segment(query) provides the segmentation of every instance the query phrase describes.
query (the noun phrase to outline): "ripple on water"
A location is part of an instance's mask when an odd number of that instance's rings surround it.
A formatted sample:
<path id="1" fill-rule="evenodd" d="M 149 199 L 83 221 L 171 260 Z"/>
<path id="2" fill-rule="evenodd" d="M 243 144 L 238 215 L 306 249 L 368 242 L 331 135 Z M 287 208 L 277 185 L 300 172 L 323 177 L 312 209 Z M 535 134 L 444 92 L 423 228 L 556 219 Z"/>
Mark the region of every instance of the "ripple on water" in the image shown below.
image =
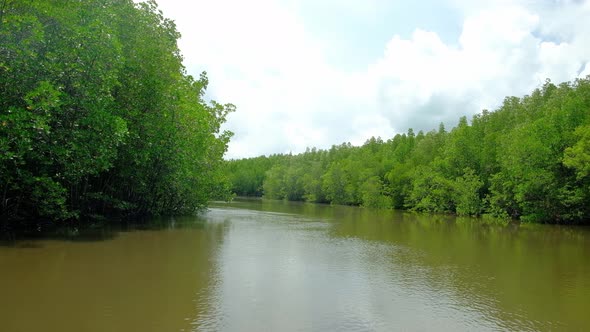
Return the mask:
<path id="1" fill-rule="evenodd" d="M 558 329 L 567 326 L 553 321 L 542 322 L 531 318 L 528 310 L 506 310 L 505 297 L 498 281 L 501 276 L 476 264 L 468 264 L 482 247 L 472 247 L 465 250 L 477 250 L 474 255 L 465 257 L 465 261 L 456 258 L 457 252 L 438 253 L 432 250 L 450 248 L 455 244 L 442 245 L 443 241 L 435 237 L 442 235 L 453 238 L 448 225 L 440 222 L 433 226 L 423 224 L 409 224 L 403 227 L 389 227 L 387 223 L 380 224 L 383 232 L 405 232 L 394 236 L 382 237 L 362 228 L 363 226 L 334 229 L 340 225 L 338 220 L 325 219 L 280 212 L 232 210 L 227 214 L 222 209 L 211 212 L 214 220 L 221 220 L 232 224 L 217 255 L 219 282 L 207 300 L 212 302 L 208 314 L 195 321 L 195 330 L 260 330 L 312 330 L 373 331 L 406 330 L 485 330 L 496 331 Z M 424 241 L 436 241 L 441 247 L 424 245 L 407 236 L 419 237 L 425 232 Z M 470 233 L 463 239 L 452 238 L 469 242 L 474 238 Z M 503 236 L 502 233 L 485 234 L 489 236 Z M 564 285 L 564 290 L 569 291 L 571 285 Z M 485 236 L 477 241 L 488 241 Z M 483 266 L 488 262 L 476 261 Z"/>

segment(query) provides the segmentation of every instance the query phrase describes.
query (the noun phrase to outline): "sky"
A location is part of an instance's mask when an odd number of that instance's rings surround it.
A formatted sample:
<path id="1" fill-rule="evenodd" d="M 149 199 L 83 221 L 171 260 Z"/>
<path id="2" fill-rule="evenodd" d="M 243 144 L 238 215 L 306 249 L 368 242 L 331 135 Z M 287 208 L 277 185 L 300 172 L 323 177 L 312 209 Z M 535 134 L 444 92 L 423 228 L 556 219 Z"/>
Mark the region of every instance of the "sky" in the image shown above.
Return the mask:
<path id="1" fill-rule="evenodd" d="M 179 44 L 188 73 L 196 77 L 203 71 L 207 72 L 210 81 L 206 97 L 221 103 L 233 103 L 238 109 L 229 116 L 224 128 L 235 132 L 225 158 L 233 159 L 280 153 L 301 153 L 308 147 L 326 148 L 346 141 L 359 146 L 372 137 L 390 138 L 411 128 L 416 132 L 436 129 L 442 121 L 448 130 L 455 126 L 461 116 L 471 117 L 484 109 L 495 110 L 506 96 L 522 96 L 541 86 L 548 77 L 554 84 L 590 75 L 590 1 L 559 0 L 515 1 L 428 0 L 424 1 L 390 0 L 158 0 L 159 7 L 166 17 L 173 19 L 182 35 Z"/>

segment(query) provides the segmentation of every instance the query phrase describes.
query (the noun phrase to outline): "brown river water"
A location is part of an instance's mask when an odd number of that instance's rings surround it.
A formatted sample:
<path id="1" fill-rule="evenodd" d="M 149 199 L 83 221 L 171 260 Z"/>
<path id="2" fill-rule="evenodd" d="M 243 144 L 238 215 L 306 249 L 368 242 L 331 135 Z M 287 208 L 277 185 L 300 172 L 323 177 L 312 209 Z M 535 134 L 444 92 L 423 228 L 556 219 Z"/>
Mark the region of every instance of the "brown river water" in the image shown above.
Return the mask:
<path id="1" fill-rule="evenodd" d="M 113 229 L 46 239 L 20 239 L 0 243 L 0 331 L 388 331 L 590 331 L 590 229 L 548 225 L 500 225 L 477 219 L 413 214 L 390 211 L 374 211 L 362 208 L 253 200 L 239 200 L 232 203 L 214 203 L 209 211 L 197 217 L 179 218 L 147 228 Z"/>

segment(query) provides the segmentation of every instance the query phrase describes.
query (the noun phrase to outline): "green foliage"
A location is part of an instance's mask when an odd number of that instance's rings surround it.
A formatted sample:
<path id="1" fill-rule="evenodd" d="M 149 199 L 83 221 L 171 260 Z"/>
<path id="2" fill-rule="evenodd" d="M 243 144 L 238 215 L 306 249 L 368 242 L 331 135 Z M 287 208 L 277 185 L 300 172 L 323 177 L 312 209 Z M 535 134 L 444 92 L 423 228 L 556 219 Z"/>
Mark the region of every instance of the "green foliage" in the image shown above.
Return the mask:
<path id="1" fill-rule="evenodd" d="M 468 168 L 464 170 L 464 174 L 460 177 L 456 178 L 454 185 L 454 196 L 457 215 L 464 215 L 479 216 L 483 210 L 483 202 L 480 195 L 480 191 L 483 186 L 483 182 L 480 180 L 478 175 L 472 169 Z"/>
<path id="2" fill-rule="evenodd" d="M 264 183 L 265 195 L 270 198 L 291 199 L 358 205 L 369 207 L 407 209 L 418 211 L 454 213 L 461 215 L 489 215 L 526 221 L 561 223 L 586 223 L 590 218 L 590 125 L 590 77 L 555 86 L 549 80 L 529 95 L 521 98 L 507 97 L 500 108 L 492 112 L 485 110 L 473 117 L 470 124 L 465 117 L 460 118 L 457 126 L 448 132 L 442 123 L 437 130 L 415 134 L 412 129 L 389 140 L 369 139 L 363 146 L 355 147 L 348 143 L 335 146 L 325 151 L 313 149 L 296 156 L 278 156 L 264 179 L 257 178 L 257 182 Z"/>
<path id="3" fill-rule="evenodd" d="M 426 166 L 420 166 L 414 173 L 412 177 L 413 183 L 413 187 L 407 200 L 406 207 L 415 211 L 432 212 L 454 212 L 453 191 L 453 183 L 434 170 Z"/>
<path id="4" fill-rule="evenodd" d="M 286 198 L 285 187 L 285 171 L 286 169 L 284 165 L 279 164 L 272 167 L 266 174 L 266 179 L 263 186 L 264 194 L 265 197 L 271 199 L 278 199 L 278 200 Z"/>
<path id="5" fill-rule="evenodd" d="M 575 131 L 575 134 L 578 141 L 572 146 L 565 149 L 564 153 L 563 164 L 566 166 L 575 170 L 577 178 L 581 180 L 589 176 L 590 174 L 590 125 L 579 126 Z"/>
<path id="6" fill-rule="evenodd" d="M 382 180 L 377 176 L 372 176 L 364 182 L 361 186 L 360 190 L 362 194 L 362 206 L 374 208 L 386 209 L 392 206 L 391 202 L 391 198 L 384 194 L 384 186 Z"/>
<path id="7" fill-rule="evenodd" d="M 11 1 L 4 1 L 0 11 L 0 212 L 3 221 L 32 220 L 40 218 L 55 220 L 79 219 L 94 216 L 126 216 L 188 213 L 202 207 L 213 197 L 228 197 L 229 189 L 221 161 L 232 133 L 220 131 L 220 127 L 228 113 L 234 110 L 234 105 L 208 104 L 202 99 L 208 82 L 205 73 L 196 81 L 185 72 L 176 42 L 180 36 L 173 22 L 163 17 L 153 1 L 137 4 L 127 0 L 99 0 L 79 1 L 67 0 Z"/>
<path id="8" fill-rule="evenodd" d="M 322 189 L 322 182 L 323 166 L 320 161 L 313 161 L 309 168 L 304 174 L 302 178 L 304 194 L 303 197 L 305 201 L 312 202 L 325 202 L 326 200 L 324 191 Z"/>
<path id="9" fill-rule="evenodd" d="M 326 198 L 331 202 L 335 204 L 350 204 L 353 200 L 352 185 L 342 165 L 338 163 L 334 163 L 323 176 L 323 186 L 322 188 L 325 193 Z"/>
<path id="10" fill-rule="evenodd" d="M 275 158 L 271 157 L 262 156 L 254 158 L 237 160 L 231 160 L 226 162 L 226 169 L 231 185 L 231 191 L 240 196 L 255 196 L 260 197 L 263 193 L 263 184 L 266 174 L 273 165 Z"/>

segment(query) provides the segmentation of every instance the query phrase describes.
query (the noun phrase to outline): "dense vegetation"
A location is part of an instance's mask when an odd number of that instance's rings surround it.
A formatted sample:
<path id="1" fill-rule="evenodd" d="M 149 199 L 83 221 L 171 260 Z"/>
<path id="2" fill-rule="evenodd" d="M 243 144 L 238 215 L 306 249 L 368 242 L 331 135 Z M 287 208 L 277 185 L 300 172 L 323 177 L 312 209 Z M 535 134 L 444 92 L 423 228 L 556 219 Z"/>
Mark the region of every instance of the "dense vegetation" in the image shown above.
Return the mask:
<path id="1" fill-rule="evenodd" d="M 557 86 L 548 81 L 539 89 L 522 98 L 507 97 L 500 108 L 493 112 L 485 111 L 473 117 L 469 123 L 465 116 L 460 119 L 458 125 L 449 132 L 441 125 L 438 130 L 414 133 L 411 129 L 386 141 L 372 138 L 359 148 L 344 143 L 327 150 L 312 149 L 298 155 L 281 155 L 229 161 L 227 165 L 235 193 L 242 195 L 263 195 L 268 198 L 355 205 L 471 215 L 490 214 L 494 216 L 541 222 L 570 223 L 588 222 L 590 215 L 590 77 Z"/>
<path id="2" fill-rule="evenodd" d="M 17 224 L 29 220 L 77 220 L 94 218 L 186 213 L 202 207 L 214 195 L 223 195 L 227 190 L 221 169 L 223 156 L 231 133 L 220 131 L 220 126 L 234 106 L 204 102 L 203 97 L 208 81 L 204 72 L 197 81 L 186 74 L 177 45 L 178 33 L 173 22 L 163 17 L 154 1 L 134 5 L 133 0 L 40 0 L 34 1 L 0 0 L 0 218 L 4 224 Z"/>

